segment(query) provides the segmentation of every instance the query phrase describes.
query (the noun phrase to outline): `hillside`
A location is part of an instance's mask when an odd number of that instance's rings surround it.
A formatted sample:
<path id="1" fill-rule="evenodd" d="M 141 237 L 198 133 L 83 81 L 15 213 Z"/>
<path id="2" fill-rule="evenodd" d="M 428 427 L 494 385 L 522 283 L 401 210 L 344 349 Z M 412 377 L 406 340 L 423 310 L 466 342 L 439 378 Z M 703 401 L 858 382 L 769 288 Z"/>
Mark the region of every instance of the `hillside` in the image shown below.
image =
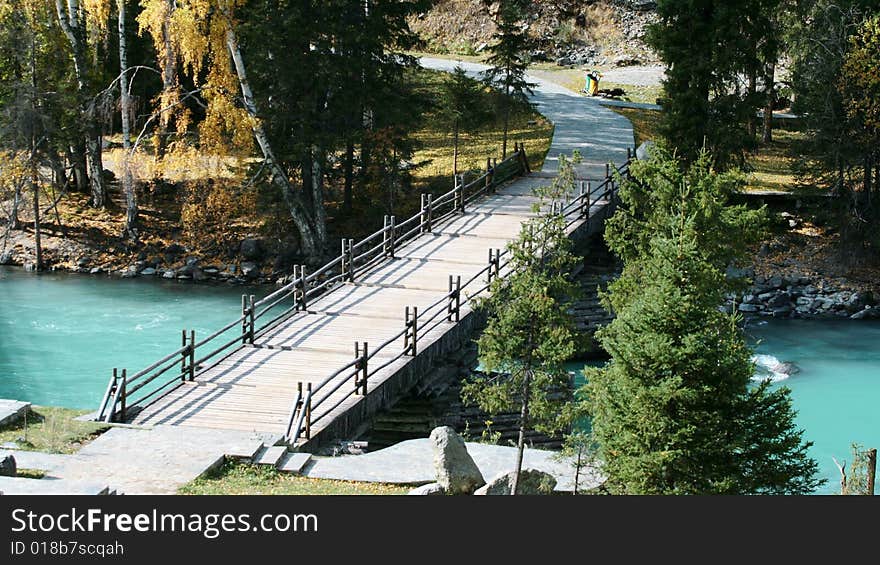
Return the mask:
<path id="1" fill-rule="evenodd" d="M 532 56 L 534 62 L 554 62 L 560 65 L 624 65 L 657 62 L 657 56 L 643 43 L 647 25 L 656 19 L 653 0 L 544 0 L 531 3 L 531 13 L 526 28 L 537 44 Z M 498 3 L 487 0 L 439 0 L 431 10 L 412 19 L 411 26 L 426 42 L 427 48 L 430 52 L 463 55 L 477 55 L 486 49 L 495 30 L 493 15 L 498 11 Z"/>

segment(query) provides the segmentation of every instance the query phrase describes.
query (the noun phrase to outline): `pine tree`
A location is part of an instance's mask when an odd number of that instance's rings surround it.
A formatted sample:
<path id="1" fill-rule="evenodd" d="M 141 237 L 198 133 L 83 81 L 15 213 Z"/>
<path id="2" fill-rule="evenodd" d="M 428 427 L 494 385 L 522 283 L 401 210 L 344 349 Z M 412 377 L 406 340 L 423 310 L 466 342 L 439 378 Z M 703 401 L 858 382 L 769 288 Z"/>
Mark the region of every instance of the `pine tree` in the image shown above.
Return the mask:
<path id="1" fill-rule="evenodd" d="M 528 5 L 520 0 L 503 0 L 500 4 L 496 32 L 493 38 L 493 44 L 489 47 L 490 56 L 486 61 L 491 67 L 484 72 L 484 81 L 504 94 L 497 97 L 498 114 L 503 117 L 502 158 L 506 158 L 508 132 L 510 116 L 513 104 L 518 103 L 528 104 L 528 95 L 532 93 L 533 84 L 526 81 L 527 55 L 532 42 L 521 25 Z"/>
<path id="2" fill-rule="evenodd" d="M 749 124 L 754 122 L 758 95 L 749 96 L 750 87 L 744 93 L 739 78 L 744 74 L 757 73 L 759 44 L 769 34 L 769 28 L 759 23 L 763 0 L 660 0 L 656 9 L 660 20 L 649 29 L 647 40 L 667 65 L 661 104 L 664 108 L 660 131 L 687 161 L 695 160 L 704 146 L 708 146 L 720 167 L 744 162 L 744 151 L 753 145 L 754 138 L 749 136 Z"/>
<path id="3" fill-rule="evenodd" d="M 621 193 L 623 210 L 608 223 L 608 246 L 625 260 L 623 273 L 602 298 L 606 306 L 617 318 L 596 336 L 612 359 L 603 369 L 588 369 L 585 393 L 608 489 L 619 494 L 703 494 L 810 493 L 821 483 L 815 477 L 817 463 L 808 456 L 802 432 L 796 428 L 788 388 L 772 389 L 768 383 L 750 387 L 754 366 L 736 314 L 727 314 L 720 308 L 731 283 L 724 278 L 728 261 L 736 258 L 742 245 L 757 238 L 761 213 L 725 205 L 725 197 L 737 183 L 734 173 L 718 175 L 711 171 L 709 155 L 704 150 L 685 172 L 663 148 L 655 150 L 650 161 L 632 165 L 633 181 L 624 183 Z"/>
<path id="4" fill-rule="evenodd" d="M 488 316 L 487 327 L 477 341 L 480 361 L 490 378 L 471 380 L 462 387 L 462 399 L 476 404 L 491 414 L 519 409 L 518 454 L 511 494 L 516 494 L 525 443 L 525 431 L 531 427 L 549 433 L 559 432 L 567 424 L 565 407 L 571 402 L 569 375 L 563 363 L 576 353 L 577 338 L 572 318 L 567 306 L 577 295 L 578 287 L 567 278 L 577 260 L 571 250 L 571 242 L 566 234 L 565 219 L 557 214 L 546 213 L 547 208 L 575 189 L 572 163 L 560 155 L 560 173 L 551 186 L 536 190 L 545 212 L 524 224 L 517 240 L 509 246 L 511 272 L 506 278 L 494 280 L 490 287 L 491 296 L 479 302 Z"/>

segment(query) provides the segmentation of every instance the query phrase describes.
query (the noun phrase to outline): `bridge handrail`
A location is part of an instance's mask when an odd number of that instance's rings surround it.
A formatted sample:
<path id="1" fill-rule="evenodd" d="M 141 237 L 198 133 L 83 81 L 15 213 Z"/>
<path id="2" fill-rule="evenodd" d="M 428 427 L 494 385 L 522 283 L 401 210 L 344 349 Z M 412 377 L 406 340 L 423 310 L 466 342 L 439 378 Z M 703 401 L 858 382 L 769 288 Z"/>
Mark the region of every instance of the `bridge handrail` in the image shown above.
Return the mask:
<path id="1" fill-rule="evenodd" d="M 489 273 L 494 269 L 498 276 L 505 276 L 501 274 L 511 261 L 509 257 L 502 263 L 500 258 L 509 254 L 509 248 L 498 254 L 498 265 L 491 263 L 475 274 L 463 284 L 448 292 L 423 310 L 417 313 L 412 322 L 408 321 L 404 329 L 394 335 L 372 350 L 370 354 L 356 359 L 323 380 L 314 390 L 320 389 L 353 367 L 355 371 L 338 380 L 334 387 L 311 405 L 312 413 L 321 406 L 353 376 L 357 378 L 360 362 L 368 362 L 380 352 L 384 350 L 409 332 L 411 323 L 416 325 L 426 334 L 434 330 L 447 319 L 440 318 L 444 310 L 438 307 L 456 295 L 460 298 L 461 294 L 484 274 Z M 613 196 L 619 189 L 619 185 L 612 174 L 621 175 L 628 173 L 630 158 L 620 167 L 610 166 L 605 179 L 596 187 L 596 191 L 604 189 L 599 199 Z M 553 209 L 551 213 L 557 213 L 564 218 L 575 212 L 581 212 L 584 199 L 588 206 L 592 204 L 591 195 L 595 190 L 582 194 L 564 206 Z M 314 424 L 330 414 L 339 406 L 353 395 L 358 394 L 357 382 L 355 388 L 338 399 L 333 405 L 328 407 L 310 419 L 309 425 Z M 408 346 L 404 343 L 404 348 L 397 355 L 386 360 L 381 364 L 368 370 L 363 378 L 367 380 L 408 354 Z M 470 294 L 465 294 L 467 302 L 487 291 L 491 285 L 491 275 L 485 284 Z M 294 448 L 300 434 L 296 433 L 292 439 L 289 433 L 286 437 Z"/>
<path id="2" fill-rule="evenodd" d="M 500 180 L 495 177 L 495 171 L 514 162 L 527 165 L 524 145 L 516 144 L 516 150 L 510 156 L 467 184 L 458 184 L 399 225 L 388 225 L 355 243 L 349 240 L 350 265 L 346 265 L 346 254 L 336 257 L 308 276 L 304 275 L 304 267 L 300 266 L 300 275 L 257 302 L 252 295 L 249 301 L 243 296 L 242 316 L 196 343 L 193 331 L 188 339 L 184 330 L 183 346 L 129 377 L 112 377 L 100 405 L 99 415 L 107 422 L 113 421 L 119 411 L 125 420 L 125 408 L 137 406 L 171 384 L 194 379 L 195 373 L 205 363 L 237 343 L 253 343 L 255 338 L 265 334 L 286 318 L 305 308 L 308 299 L 333 289 L 335 284 L 346 277 L 342 274 L 331 274 L 337 266 L 352 269 L 372 269 L 388 255 L 376 253 L 390 241 L 392 247 L 404 242 L 423 230 L 428 216 L 431 225 L 439 225 L 457 212 L 455 204 L 459 203 L 461 211 L 473 195 L 465 196 L 467 192 L 489 177 L 489 183 L 474 194 L 482 194 L 489 185 L 494 186 L 517 174 L 520 168 L 515 168 L 511 174 Z M 239 324 L 242 326 L 242 334 L 237 336 L 195 361 L 195 351 L 213 341 Z M 175 367 L 180 362 L 180 372 L 144 397 L 135 400 L 127 398 Z M 256 321 L 292 297 L 296 303 L 257 328 Z M 360 248 L 381 237 L 383 242 L 356 257 L 351 250 Z M 448 203 L 453 203 L 453 209 L 438 218 L 433 213 Z M 418 226 L 401 235 L 397 230 L 417 220 Z M 321 277 L 330 274 L 322 281 L 309 287 Z"/>

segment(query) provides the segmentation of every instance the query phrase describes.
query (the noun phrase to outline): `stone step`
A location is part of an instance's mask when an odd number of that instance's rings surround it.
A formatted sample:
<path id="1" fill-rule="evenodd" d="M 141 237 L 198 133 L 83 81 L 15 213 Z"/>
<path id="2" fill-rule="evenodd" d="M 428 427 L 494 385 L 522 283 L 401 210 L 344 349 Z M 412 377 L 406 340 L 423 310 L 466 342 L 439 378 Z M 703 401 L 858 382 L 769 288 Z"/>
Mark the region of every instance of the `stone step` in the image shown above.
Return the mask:
<path id="1" fill-rule="evenodd" d="M 303 469 L 308 465 L 312 458 L 311 454 L 307 453 L 291 452 L 287 452 L 278 465 L 275 466 L 281 471 L 296 474 L 302 474 Z"/>
<path id="2" fill-rule="evenodd" d="M 0 477 L 0 494 L 7 495 L 107 495 L 111 493 L 110 488 L 105 484 L 81 481 L 60 479 L 38 479 L 15 477 Z"/>
<path id="3" fill-rule="evenodd" d="M 263 447 L 253 458 L 253 463 L 259 465 L 270 465 L 278 468 L 280 464 L 288 452 L 287 446 L 282 445 L 280 446 L 275 446 Z"/>

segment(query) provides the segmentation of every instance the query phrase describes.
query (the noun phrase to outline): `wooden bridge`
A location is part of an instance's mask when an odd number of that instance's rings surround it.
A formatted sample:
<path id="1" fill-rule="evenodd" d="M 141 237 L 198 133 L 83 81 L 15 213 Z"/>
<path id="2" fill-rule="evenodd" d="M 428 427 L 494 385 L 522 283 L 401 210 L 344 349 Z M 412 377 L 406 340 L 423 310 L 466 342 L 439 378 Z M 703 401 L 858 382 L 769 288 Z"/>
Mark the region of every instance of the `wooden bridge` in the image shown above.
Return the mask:
<path id="1" fill-rule="evenodd" d="M 560 154 L 580 150 L 585 162 L 576 167 L 577 185 L 562 201 L 548 204 L 537 213 L 563 214 L 572 238 L 597 232 L 613 209 L 617 187 L 611 161 L 622 163 L 615 171 L 625 175 L 632 152 L 632 130 L 627 120 L 562 88 L 536 79 L 536 104 L 555 124 L 554 139 L 542 172 L 532 173 L 522 145 L 502 163 L 487 162 L 487 169 L 468 181 L 458 178 L 453 189 L 441 196 L 424 195 L 420 211 L 403 222 L 387 216 L 384 227 L 361 241 L 342 240 L 340 256 L 312 273 L 298 266 L 293 281 L 261 299 L 243 296 L 241 316 L 204 338 L 184 331 L 180 348 L 138 372 L 114 371 L 96 416 L 100 421 L 282 433 L 290 445 L 307 451 L 327 440 L 351 436 L 377 412 L 396 401 L 430 371 L 433 362 L 470 339 L 477 317 L 472 314 L 471 299 L 487 291 L 492 280 L 508 274 L 507 244 L 518 237 L 522 224 L 535 214 L 534 188 L 552 182 Z M 450 62 L 433 60 L 426 65 L 444 69 Z M 469 72 L 479 70 L 476 65 L 463 63 Z"/>
<path id="2" fill-rule="evenodd" d="M 346 435 L 415 384 L 434 359 L 468 339 L 473 322 L 470 300 L 486 291 L 493 278 L 508 273 L 507 244 L 518 236 L 522 223 L 535 213 L 533 187 L 549 183 L 552 175 L 529 172 L 524 148 L 518 146 L 515 153 L 468 183 L 458 182 L 454 189 L 436 199 L 425 194 L 420 211 L 400 224 L 388 216 L 383 228 L 359 242 L 343 240 L 340 256 L 312 274 L 299 267 L 294 281 L 256 302 L 253 296 L 244 296 L 241 316 L 213 334 L 197 341 L 195 334 L 183 332 L 182 347 L 135 374 L 115 371 L 98 413 L 98 419 L 145 425 L 170 425 L 281 433 L 295 446 Z M 538 213 L 562 213 L 573 235 L 597 230 L 611 209 L 617 185 L 610 175 L 595 186 L 582 180 L 576 192 Z M 625 174 L 628 161 L 618 171 Z"/>

